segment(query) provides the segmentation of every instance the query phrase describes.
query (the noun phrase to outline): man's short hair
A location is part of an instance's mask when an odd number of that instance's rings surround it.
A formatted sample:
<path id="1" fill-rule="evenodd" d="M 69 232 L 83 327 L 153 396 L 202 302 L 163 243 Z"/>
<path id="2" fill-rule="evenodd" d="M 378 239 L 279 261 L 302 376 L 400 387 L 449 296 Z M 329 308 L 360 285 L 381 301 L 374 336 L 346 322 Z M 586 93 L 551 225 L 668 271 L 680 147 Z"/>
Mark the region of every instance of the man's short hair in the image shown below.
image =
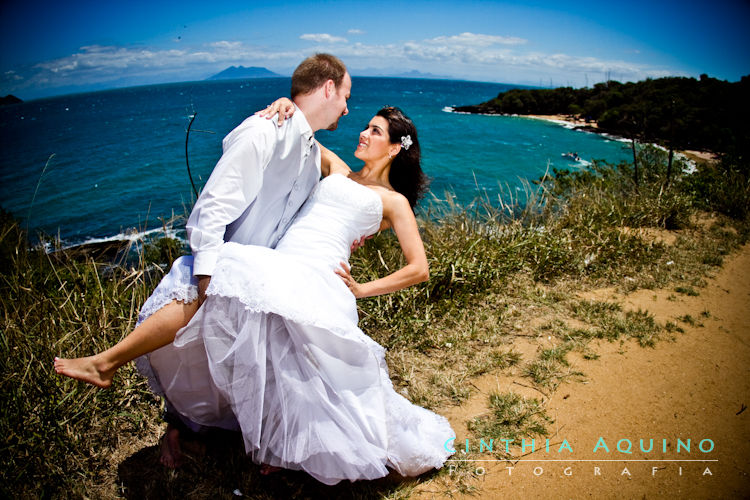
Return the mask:
<path id="1" fill-rule="evenodd" d="M 294 98 L 299 95 L 305 95 L 314 91 L 324 84 L 328 79 L 333 80 L 338 90 L 342 82 L 347 70 L 343 62 L 338 58 L 332 55 L 323 53 L 318 53 L 304 60 L 295 70 L 292 76 L 291 97 Z"/>

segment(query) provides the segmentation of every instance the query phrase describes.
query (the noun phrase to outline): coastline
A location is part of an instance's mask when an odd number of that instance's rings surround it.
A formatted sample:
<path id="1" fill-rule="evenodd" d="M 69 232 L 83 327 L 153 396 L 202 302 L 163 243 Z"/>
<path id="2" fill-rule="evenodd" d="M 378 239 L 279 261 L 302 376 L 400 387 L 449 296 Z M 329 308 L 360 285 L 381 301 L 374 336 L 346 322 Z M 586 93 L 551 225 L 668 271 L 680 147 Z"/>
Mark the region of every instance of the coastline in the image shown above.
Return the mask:
<path id="1" fill-rule="evenodd" d="M 611 139 L 623 142 L 630 142 L 630 139 L 624 137 L 612 135 L 598 130 L 598 123 L 595 121 L 588 121 L 567 115 L 507 115 L 510 116 L 517 116 L 546 121 L 557 124 L 569 129 L 585 131 L 595 133 Z M 675 156 L 682 159 L 695 167 L 695 161 L 712 163 L 718 161 L 719 157 L 717 154 L 709 151 L 685 150 L 674 150 Z M 667 149 L 655 143 L 651 143 L 652 146 L 662 149 L 666 151 Z"/>

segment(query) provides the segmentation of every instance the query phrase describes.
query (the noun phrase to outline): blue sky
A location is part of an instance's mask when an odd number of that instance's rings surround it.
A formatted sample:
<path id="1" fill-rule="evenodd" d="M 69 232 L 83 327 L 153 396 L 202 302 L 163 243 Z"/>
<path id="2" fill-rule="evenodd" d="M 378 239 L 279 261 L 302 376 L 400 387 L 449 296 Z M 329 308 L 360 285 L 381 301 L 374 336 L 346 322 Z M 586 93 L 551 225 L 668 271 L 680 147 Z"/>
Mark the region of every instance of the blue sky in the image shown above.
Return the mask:
<path id="1" fill-rule="evenodd" d="M 535 85 L 591 85 L 608 77 L 624 82 L 671 75 L 696 77 L 703 73 L 733 82 L 750 72 L 750 35 L 744 27 L 750 24 L 750 1 L 597 1 L 557 2 L 427 1 L 395 2 L 384 0 L 365 2 L 317 1 L 245 2 L 216 0 L 170 2 L 162 1 L 69 1 L 3 0 L 0 4 L 0 95 L 11 93 L 25 99 L 68 92 L 141 84 L 203 79 L 232 65 L 263 66 L 282 74 L 289 74 L 301 59 L 320 50 L 340 56 L 354 74 L 394 74 L 417 71 L 461 79 Z"/>

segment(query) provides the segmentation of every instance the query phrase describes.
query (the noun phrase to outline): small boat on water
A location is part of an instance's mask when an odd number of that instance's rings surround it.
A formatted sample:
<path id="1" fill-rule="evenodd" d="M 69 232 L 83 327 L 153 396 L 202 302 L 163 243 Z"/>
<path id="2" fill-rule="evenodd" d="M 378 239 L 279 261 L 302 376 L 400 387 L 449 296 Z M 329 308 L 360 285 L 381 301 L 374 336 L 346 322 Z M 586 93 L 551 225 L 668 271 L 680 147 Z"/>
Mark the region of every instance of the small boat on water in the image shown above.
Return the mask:
<path id="1" fill-rule="evenodd" d="M 576 153 L 569 152 L 565 153 L 561 153 L 563 154 L 561 155 L 563 158 L 567 158 L 577 162 L 581 161 L 581 160 L 580 156 Z"/>

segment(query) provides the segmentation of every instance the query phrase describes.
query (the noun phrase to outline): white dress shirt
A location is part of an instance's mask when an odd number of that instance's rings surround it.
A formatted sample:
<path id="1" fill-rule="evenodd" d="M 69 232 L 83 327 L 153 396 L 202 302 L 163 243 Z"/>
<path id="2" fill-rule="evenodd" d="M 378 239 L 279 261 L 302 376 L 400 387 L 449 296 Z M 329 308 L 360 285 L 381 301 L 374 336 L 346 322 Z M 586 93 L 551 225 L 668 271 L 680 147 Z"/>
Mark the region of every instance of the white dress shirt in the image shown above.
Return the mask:
<path id="1" fill-rule="evenodd" d="M 296 108 L 294 115 L 278 127 L 275 121 L 256 116 L 249 117 L 224 138 L 223 153 L 196 202 L 186 225 L 188 239 L 194 259 L 193 275 L 212 275 L 220 248 L 224 240 L 273 248 L 278 243 L 295 215 L 320 178 L 320 151 L 314 139 L 313 132 L 302 112 Z"/>

